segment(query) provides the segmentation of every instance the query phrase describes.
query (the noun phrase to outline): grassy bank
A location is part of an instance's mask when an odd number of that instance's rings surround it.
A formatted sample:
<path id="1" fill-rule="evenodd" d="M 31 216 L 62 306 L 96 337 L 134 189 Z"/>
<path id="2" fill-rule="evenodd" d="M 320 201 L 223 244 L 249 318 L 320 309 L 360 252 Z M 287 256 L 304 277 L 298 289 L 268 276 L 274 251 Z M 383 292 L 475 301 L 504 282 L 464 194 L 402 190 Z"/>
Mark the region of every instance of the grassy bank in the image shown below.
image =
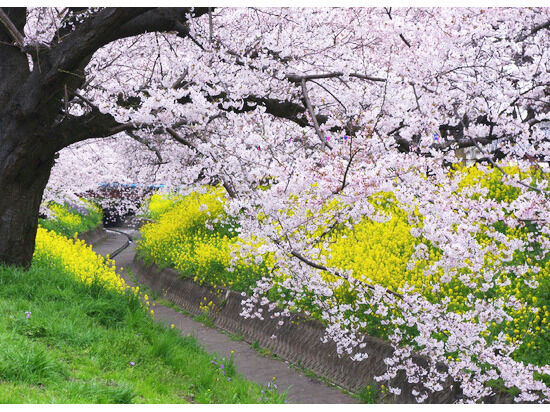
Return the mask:
<path id="1" fill-rule="evenodd" d="M 136 296 L 131 293 L 123 294 L 108 290 L 96 283 L 87 286 L 75 280 L 61 269 L 44 261 L 34 264 L 29 271 L 3 267 L 0 271 L 0 403 L 243 403 L 256 403 L 260 398 L 262 388 L 235 375 L 234 367 L 226 363 L 224 375 L 219 367 L 211 363 L 213 357 L 199 348 L 193 339 L 181 337 L 178 332 L 154 323 Z M 281 396 L 271 393 L 266 402 L 282 402 Z"/>
<path id="2" fill-rule="evenodd" d="M 177 330 L 155 323 L 138 290 L 128 287 L 116 273 L 113 266 L 95 253 L 82 242 L 69 239 L 62 235 L 39 227 L 33 264 L 29 270 L 0 266 L 0 403 L 283 403 L 283 397 L 271 387 L 263 387 L 249 381 L 238 375 L 231 359 L 217 359 L 199 347 L 193 338 L 181 336 Z"/>

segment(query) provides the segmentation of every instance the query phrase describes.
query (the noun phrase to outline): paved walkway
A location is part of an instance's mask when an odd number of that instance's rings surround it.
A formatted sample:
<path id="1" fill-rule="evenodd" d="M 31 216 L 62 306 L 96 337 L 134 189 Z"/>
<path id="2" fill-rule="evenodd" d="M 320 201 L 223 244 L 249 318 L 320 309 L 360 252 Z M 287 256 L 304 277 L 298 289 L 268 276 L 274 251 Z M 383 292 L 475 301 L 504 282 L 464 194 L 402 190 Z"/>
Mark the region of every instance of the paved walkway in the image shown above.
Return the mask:
<path id="1" fill-rule="evenodd" d="M 235 364 L 238 372 L 247 378 L 260 384 L 265 385 L 275 377 L 280 391 L 288 388 L 287 403 L 356 403 L 357 400 L 314 379 L 305 376 L 282 361 L 259 355 L 247 342 L 231 340 L 228 336 L 217 329 L 208 327 L 168 307 L 157 304 L 154 308 L 155 319 L 167 324 L 174 324 L 183 334 L 196 336 L 198 342 L 209 352 L 215 352 L 218 356 L 229 358 L 231 351 L 234 351 Z M 97 253 L 104 255 L 111 253 L 127 242 L 127 237 L 118 233 L 108 232 L 108 236 L 92 246 Z M 114 258 L 119 272 L 128 284 L 135 285 L 133 281 L 126 276 L 123 268 L 130 268 L 135 254 L 135 245 L 133 241 L 128 247 Z M 135 237 L 139 236 L 139 232 L 133 229 L 125 228 L 116 228 Z"/>

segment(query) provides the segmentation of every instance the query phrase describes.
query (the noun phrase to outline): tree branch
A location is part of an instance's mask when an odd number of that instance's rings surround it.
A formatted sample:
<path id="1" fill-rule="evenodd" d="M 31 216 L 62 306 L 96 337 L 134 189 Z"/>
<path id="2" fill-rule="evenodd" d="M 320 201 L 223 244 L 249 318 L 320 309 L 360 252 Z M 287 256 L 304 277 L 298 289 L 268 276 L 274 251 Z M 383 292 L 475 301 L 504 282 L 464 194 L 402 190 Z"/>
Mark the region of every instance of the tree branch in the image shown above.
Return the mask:
<path id="1" fill-rule="evenodd" d="M 348 174 L 349 170 L 350 170 L 353 159 L 355 155 L 360 151 L 358 150 L 354 152 L 351 151 L 351 140 L 350 142 L 350 157 L 347 164 L 342 181 L 341 185 L 337 190 L 333 192 L 333 194 L 337 194 L 341 192 L 345 187 L 347 183 L 346 181 Z"/>
<path id="2" fill-rule="evenodd" d="M 73 92 L 74 96 L 81 100 L 89 106 L 92 110 L 96 110 L 99 111 L 98 107 L 95 105 L 88 99 L 82 96 L 78 93 L 77 92 Z"/>
<path id="3" fill-rule="evenodd" d="M 345 76 L 343 72 L 332 72 L 330 73 L 306 74 L 302 75 L 296 74 L 288 74 L 284 77 L 289 81 L 295 83 L 300 83 L 304 80 L 324 79 L 331 78 L 337 78 Z M 385 82 L 387 79 L 367 75 L 359 73 L 350 73 L 348 77 L 352 77 L 375 82 Z"/>
<path id="4" fill-rule="evenodd" d="M 66 35 L 61 43 L 54 45 L 48 54 L 48 60 L 52 63 L 44 78 L 45 83 L 55 83 L 61 76 L 58 69 L 69 71 L 73 71 L 84 60 L 102 46 L 120 37 L 121 30 L 125 24 L 142 14 L 148 11 L 148 9 L 142 8 L 108 8 L 100 11 L 90 19 L 85 21 L 74 31 Z"/>
<path id="5" fill-rule="evenodd" d="M 473 144 L 486 158 L 492 166 L 499 170 L 502 174 L 510 178 L 514 178 L 492 160 L 491 156 L 487 156 L 487 153 L 481 148 L 477 142 L 470 138 Z M 513 179 L 518 183 L 526 188 L 531 189 L 550 197 L 550 190 L 542 190 L 534 186 L 529 185 L 524 183 L 518 179 Z"/>
<path id="6" fill-rule="evenodd" d="M 188 141 L 185 139 L 171 127 L 167 127 L 166 130 L 175 140 L 184 145 L 188 147 L 197 151 L 198 151 L 198 149 L 193 143 Z"/>
<path id="7" fill-rule="evenodd" d="M 58 70 L 72 71 L 99 48 L 115 40 L 148 32 L 167 31 L 174 31 L 184 38 L 188 33 L 187 20 L 188 16 L 197 17 L 207 12 L 207 9 L 176 8 L 159 8 L 155 9 L 139 8 L 106 8 L 82 23 L 72 32 L 66 35 L 61 43 L 54 45 L 48 54 L 48 60 L 52 63 L 44 78 L 46 83 L 55 83 L 61 76 Z"/>
<path id="8" fill-rule="evenodd" d="M 95 51 L 107 44 L 118 39 L 153 31 L 175 31 L 181 36 L 187 35 L 188 29 L 186 22 L 188 18 L 198 16 L 207 12 L 207 8 L 202 9 L 182 8 L 162 8 L 158 9 L 136 8 L 106 8 L 90 16 L 76 26 L 75 30 L 68 32 L 61 37 L 61 42 L 53 44 L 51 48 L 41 51 L 39 70 L 35 70 L 19 88 L 20 111 L 19 115 L 22 119 L 28 116 L 34 116 L 37 112 L 42 115 L 44 124 L 50 123 L 58 109 L 57 104 L 52 102 L 63 97 L 63 90 L 66 83 L 69 87 L 69 91 L 79 89 L 85 81 L 84 76 L 79 76 Z M 68 95 L 69 99 L 74 95 Z"/>
<path id="9" fill-rule="evenodd" d="M 422 114 L 424 114 L 423 113 L 420 106 L 419 101 L 419 97 L 417 93 L 416 88 L 414 83 L 411 83 L 413 90 L 415 98 L 418 111 Z"/>
<path id="10" fill-rule="evenodd" d="M 310 100 L 308 94 L 306 84 L 306 80 L 302 78 L 301 83 L 302 91 L 306 104 L 308 110 L 312 119 L 315 130 L 319 138 L 323 144 L 331 150 L 333 150 L 331 146 L 325 138 L 320 128 L 316 117 Z"/>
<path id="11" fill-rule="evenodd" d="M 206 8 L 173 8 L 157 8 L 149 11 L 131 20 L 121 27 L 119 33 L 117 33 L 117 38 L 129 37 L 144 33 L 159 32 L 176 32 L 181 37 L 185 37 L 190 33 L 187 25 L 188 17 L 198 17 L 206 12 Z"/>
<path id="12" fill-rule="evenodd" d="M 289 249 L 288 253 L 295 257 L 302 262 L 309 266 L 319 270 L 327 272 L 347 281 L 350 283 L 357 280 L 352 280 L 347 276 L 341 273 L 329 270 L 328 268 L 322 265 L 316 263 L 310 260 L 302 255 L 291 247 L 290 242 L 287 237 L 287 241 L 289 242 Z M 401 299 L 402 299 L 402 295 L 389 289 L 385 289 L 386 292 Z M 374 286 L 362 281 L 358 281 L 363 285 L 372 290 L 375 290 Z M 281 246 L 281 241 L 271 238 L 272 241 L 279 246 Z"/>
<path id="13" fill-rule="evenodd" d="M 536 34 L 539 31 L 545 29 L 550 29 L 550 20 L 535 26 L 528 32 L 525 34 L 521 35 L 517 37 L 516 41 L 520 42 L 531 36 Z"/>
<path id="14" fill-rule="evenodd" d="M 399 36 L 402 40 L 407 46 L 408 47 L 409 47 L 410 49 L 411 45 L 403 35 L 403 34 L 400 33 Z"/>
<path id="15" fill-rule="evenodd" d="M 108 137 L 127 130 L 139 129 L 140 125 L 126 124 L 119 123 L 112 115 L 106 113 L 102 113 L 96 108 L 92 108 L 92 111 L 80 116 L 68 116 L 61 122 L 55 126 L 49 129 L 46 133 L 53 140 L 53 144 L 50 144 L 52 152 L 55 152 L 74 143 L 92 138 L 97 138 Z"/>
<path id="16" fill-rule="evenodd" d="M 168 127 L 166 130 L 175 140 L 184 145 L 188 147 L 193 149 L 202 155 L 199 149 L 195 145 L 184 138 L 172 128 Z M 236 198 L 237 194 L 233 188 L 232 184 L 222 175 L 218 175 L 217 178 L 219 178 L 222 184 L 226 190 L 230 198 Z M 210 155 L 214 161 L 218 161 L 211 153 Z"/>
<path id="17" fill-rule="evenodd" d="M 212 8 L 209 7 L 208 9 L 209 27 L 209 43 L 212 43 L 213 41 L 213 23 L 212 12 Z"/>
<path id="18" fill-rule="evenodd" d="M 4 26 L 11 36 L 16 44 L 21 48 L 25 47 L 24 46 L 24 36 L 22 35 L 2 8 L 0 8 L 0 21 Z"/>
<path id="19" fill-rule="evenodd" d="M 167 163 L 165 162 L 164 162 L 160 153 L 158 149 L 150 145 L 150 143 L 146 140 L 136 135 L 132 130 L 129 129 L 124 132 L 130 137 L 136 141 L 140 143 L 146 147 L 151 151 L 154 152 L 160 164 Z"/>

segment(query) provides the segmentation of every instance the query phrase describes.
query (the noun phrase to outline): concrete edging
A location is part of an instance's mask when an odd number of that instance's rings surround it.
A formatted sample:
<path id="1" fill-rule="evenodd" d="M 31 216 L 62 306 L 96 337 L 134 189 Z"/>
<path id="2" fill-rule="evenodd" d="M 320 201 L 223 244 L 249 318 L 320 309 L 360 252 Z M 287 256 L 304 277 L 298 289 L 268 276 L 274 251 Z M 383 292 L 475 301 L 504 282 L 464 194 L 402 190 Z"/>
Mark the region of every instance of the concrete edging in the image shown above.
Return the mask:
<path id="1" fill-rule="evenodd" d="M 267 348 L 282 358 L 304 367 L 351 391 L 356 391 L 369 384 L 377 384 L 373 377 L 381 375 L 385 372 L 386 366 L 383 361 L 393 353 L 393 349 L 389 343 L 373 336 L 366 339 L 369 357 L 361 362 L 353 361 L 347 356 L 338 357 L 336 346 L 332 341 L 326 344 L 320 342 L 325 330 L 320 322 L 297 315 L 293 318 L 294 324 L 287 320 L 283 326 L 278 326 L 278 319 L 246 319 L 240 315 L 243 297 L 234 291 L 203 286 L 181 276 L 176 270 L 169 268 L 160 269 L 156 264 L 148 265 L 136 254 L 132 269 L 139 282 L 160 293 L 162 297 L 194 315 L 202 315 L 201 303 L 214 302 L 209 314 L 215 326 L 230 332 L 242 335 L 249 342 L 257 341 L 261 347 Z M 400 388 L 402 393 L 398 396 L 391 395 L 390 401 L 394 403 L 416 403 L 411 393 L 413 386 L 408 383 L 405 375 L 401 372 L 390 382 L 392 386 Z M 449 381 L 447 389 L 430 395 L 425 403 L 454 403 L 461 397 L 458 385 L 451 386 Z M 415 355 L 414 360 L 420 364 L 427 364 L 427 359 Z M 493 403 L 504 400 L 492 399 Z"/>
<path id="2" fill-rule="evenodd" d="M 102 224 L 96 227 L 96 228 L 77 235 L 77 238 L 86 242 L 86 243 L 91 245 L 105 237 L 107 234 L 104 230 L 104 228 Z"/>

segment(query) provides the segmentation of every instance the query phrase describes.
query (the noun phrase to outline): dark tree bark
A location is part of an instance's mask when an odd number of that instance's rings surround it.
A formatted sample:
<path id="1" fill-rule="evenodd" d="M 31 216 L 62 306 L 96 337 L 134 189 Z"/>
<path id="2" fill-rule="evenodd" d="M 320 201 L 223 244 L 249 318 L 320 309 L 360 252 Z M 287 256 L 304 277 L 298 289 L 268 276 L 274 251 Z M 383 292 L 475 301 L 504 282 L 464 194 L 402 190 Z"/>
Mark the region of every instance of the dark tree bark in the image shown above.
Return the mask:
<path id="1" fill-rule="evenodd" d="M 0 262 L 28 267 L 33 256 L 35 239 L 38 222 L 38 213 L 43 193 L 49 178 L 51 169 L 54 163 L 54 152 L 44 149 L 40 144 L 28 146 L 18 145 L 13 151 L 7 150 L 9 145 L 1 144 L 0 160 L 2 167 L 0 171 L 0 187 L 2 191 L 0 198 Z M 16 128 L 19 133 L 24 128 Z M 6 137 L 6 133 L 2 133 L 2 138 Z"/>

